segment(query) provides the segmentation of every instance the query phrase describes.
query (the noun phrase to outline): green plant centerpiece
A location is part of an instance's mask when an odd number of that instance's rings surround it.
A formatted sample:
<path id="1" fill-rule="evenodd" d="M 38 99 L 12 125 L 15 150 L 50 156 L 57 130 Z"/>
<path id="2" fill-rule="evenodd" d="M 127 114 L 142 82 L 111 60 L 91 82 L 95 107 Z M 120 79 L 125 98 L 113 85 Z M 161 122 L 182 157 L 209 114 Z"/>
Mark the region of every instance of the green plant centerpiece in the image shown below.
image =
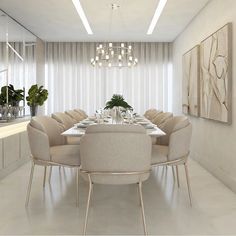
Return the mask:
<path id="1" fill-rule="evenodd" d="M 106 102 L 106 105 L 104 109 L 110 109 L 111 111 L 112 118 L 115 123 L 121 123 L 123 119 L 122 116 L 122 112 L 125 111 L 129 110 L 133 110 L 133 109 L 125 100 L 123 96 L 118 94 L 114 94 L 110 100 Z"/>
<path id="2" fill-rule="evenodd" d="M 48 97 L 48 90 L 43 88 L 43 86 L 39 86 L 36 84 L 34 85 L 32 85 L 28 92 L 28 96 L 27 97 L 26 96 L 27 104 L 30 108 L 31 116 L 36 116 L 37 114 L 38 106 L 42 106 L 47 99 Z"/>
<path id="3" fill-rule="evenodd" d="M 125 109 L 131 109 L 132 111 L 132 108 L 125 100 L 123 96 L 118 94 L 114 94 L 111 99 L 111 100 L 107 102 L 105 108 L 103 109 L 111 109 L 115 107 L 121 107 Z"/>

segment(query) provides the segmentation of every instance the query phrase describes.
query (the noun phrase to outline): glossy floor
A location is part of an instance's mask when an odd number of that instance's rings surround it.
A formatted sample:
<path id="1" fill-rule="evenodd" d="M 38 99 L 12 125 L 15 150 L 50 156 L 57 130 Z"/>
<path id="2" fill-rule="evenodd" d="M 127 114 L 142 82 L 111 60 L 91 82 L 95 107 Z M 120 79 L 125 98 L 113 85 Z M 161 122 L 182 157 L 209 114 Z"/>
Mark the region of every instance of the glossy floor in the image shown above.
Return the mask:
<path id="1" fill-rule="evenodd" d="M 143 190 L 147 224 L 149 234 L 156 235 L 213 235 L 217 234 L 225 235 L 229 234 L 236 235 L 236 194 L 231 191 L 215 178 L 193 161 L 190 161 L 189 166 L 193 197 L 193 208 L 189 206 L 186 184 L 183 168 L 180 168 L 180 176 L 181 186 L 179 190 L 177 186 L 173 181 L 172 173 L 170 168 L 166 171 L 161 167 L 157 171 L 153 170 L 150 179 L 144 183 Z M 31 198 L 27 211 L 24 206 L 25 197 L 30 168 L 29 163 L 20 168 L 12 174 L 0 181 L 0 235 L 7 235 L 11 234 L 18 235 L 26 234 L 27 235 L 54 235 L 58 234 L 71 235 L 81 234 L 84 221 L 86 200 L 88 189 L 87 183 L 80 179 L 80 204 L 79 208 L 75 208 L 75 171 L 69 169 L 61 170 L 57 167 L 53 169 L 51 185 L 47 183 L 44 191 L 42 186 L 43 174 L 43 167 L 36 167 L 33 183 Z M 110 235 L 115 234 L 143 234 L 142 224 L 136 185 L 122 186 L 107 186 L 95 185 L 89 217 L 88 228 L 88 234 L 106 234 Z"/>

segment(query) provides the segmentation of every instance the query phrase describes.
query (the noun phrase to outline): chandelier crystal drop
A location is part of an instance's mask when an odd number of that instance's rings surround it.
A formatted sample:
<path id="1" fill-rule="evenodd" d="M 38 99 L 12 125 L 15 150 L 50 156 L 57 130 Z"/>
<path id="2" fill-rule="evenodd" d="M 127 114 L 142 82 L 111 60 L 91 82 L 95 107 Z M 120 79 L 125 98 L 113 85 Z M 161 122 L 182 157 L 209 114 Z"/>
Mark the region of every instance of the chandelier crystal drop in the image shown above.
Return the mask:
<path id="1" fill-rule="evenodd" d="M 133 49 L 131 44 L 125 43 L 110 43 L 112 42 L 108 43 L 98 44 L 96 47 L 95 57 L 91 59 L 91 65 L 93 66 L 106 67 L 112 68 L 110 67 L 116 67 L 120 68 L 125 67 L 129 67 L 136 66 L 138 62 L 138 59 L 134 57 Z"/>

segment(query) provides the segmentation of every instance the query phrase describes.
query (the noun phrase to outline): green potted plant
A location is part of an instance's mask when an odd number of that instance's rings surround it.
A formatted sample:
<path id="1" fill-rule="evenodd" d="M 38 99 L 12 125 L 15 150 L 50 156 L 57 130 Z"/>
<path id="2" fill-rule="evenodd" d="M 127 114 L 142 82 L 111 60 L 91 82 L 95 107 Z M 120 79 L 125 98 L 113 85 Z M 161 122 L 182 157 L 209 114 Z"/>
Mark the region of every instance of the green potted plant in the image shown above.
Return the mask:
<path id="1" fill-rule="evenodd" d="M 48 91 L 45 89 L 43 89 L 43 86 L 39 86 L 36 84 L 34 85 L 32 85 L 28 92 L 28 96 L 27 97 L 26 96 L 27 104 L 30 108 L 31 117 L 36 116 L 37 114 L 38 106 L 42 106 L 47 99 L 48 97 Z"/>
<path id="2" fill-rule="evenodd" d="M 20 101 L 24 100 L 24 91 L 23 89 L 19 89 L 15 90 L 13 85 L 11 84 L 7 85 L 9 86 L 4 86 L 1 88 L 0 101 L 0 105 L 5 105 L 7 102 L 7 88 L 8 90 L 8 105 L 14 106 L 17 107 L 19 106 Z"/>

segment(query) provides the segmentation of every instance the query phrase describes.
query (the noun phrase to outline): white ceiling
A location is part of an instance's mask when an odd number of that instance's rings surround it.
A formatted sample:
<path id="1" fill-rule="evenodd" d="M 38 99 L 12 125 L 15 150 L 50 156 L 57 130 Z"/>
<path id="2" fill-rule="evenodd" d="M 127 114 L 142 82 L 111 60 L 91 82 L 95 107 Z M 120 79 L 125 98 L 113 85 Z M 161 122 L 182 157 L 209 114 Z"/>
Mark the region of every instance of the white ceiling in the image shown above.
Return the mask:
<path id="1" fill-rule="evenodd" d="M 86 42 L 91 41 L 126 41 L 165 42 L 172 42 L 184 29 L 189 23 L 210 0 L 168 0 L 168 1 L 152 35 L 146 35 L 147 30 L 154 13 L 159 0 L 80 0 L 94 34 L 88 35 L 77 13 L 71 0 L 0 0 L 0 8 L 14 18 L 39 37 L 47 41 L 82 41 Z M 120 5 L 120 9 L 115 11 L 112 19 L 111 30 L 108 29 L 111 21 L 111 3 L 116 3 Z"/>

